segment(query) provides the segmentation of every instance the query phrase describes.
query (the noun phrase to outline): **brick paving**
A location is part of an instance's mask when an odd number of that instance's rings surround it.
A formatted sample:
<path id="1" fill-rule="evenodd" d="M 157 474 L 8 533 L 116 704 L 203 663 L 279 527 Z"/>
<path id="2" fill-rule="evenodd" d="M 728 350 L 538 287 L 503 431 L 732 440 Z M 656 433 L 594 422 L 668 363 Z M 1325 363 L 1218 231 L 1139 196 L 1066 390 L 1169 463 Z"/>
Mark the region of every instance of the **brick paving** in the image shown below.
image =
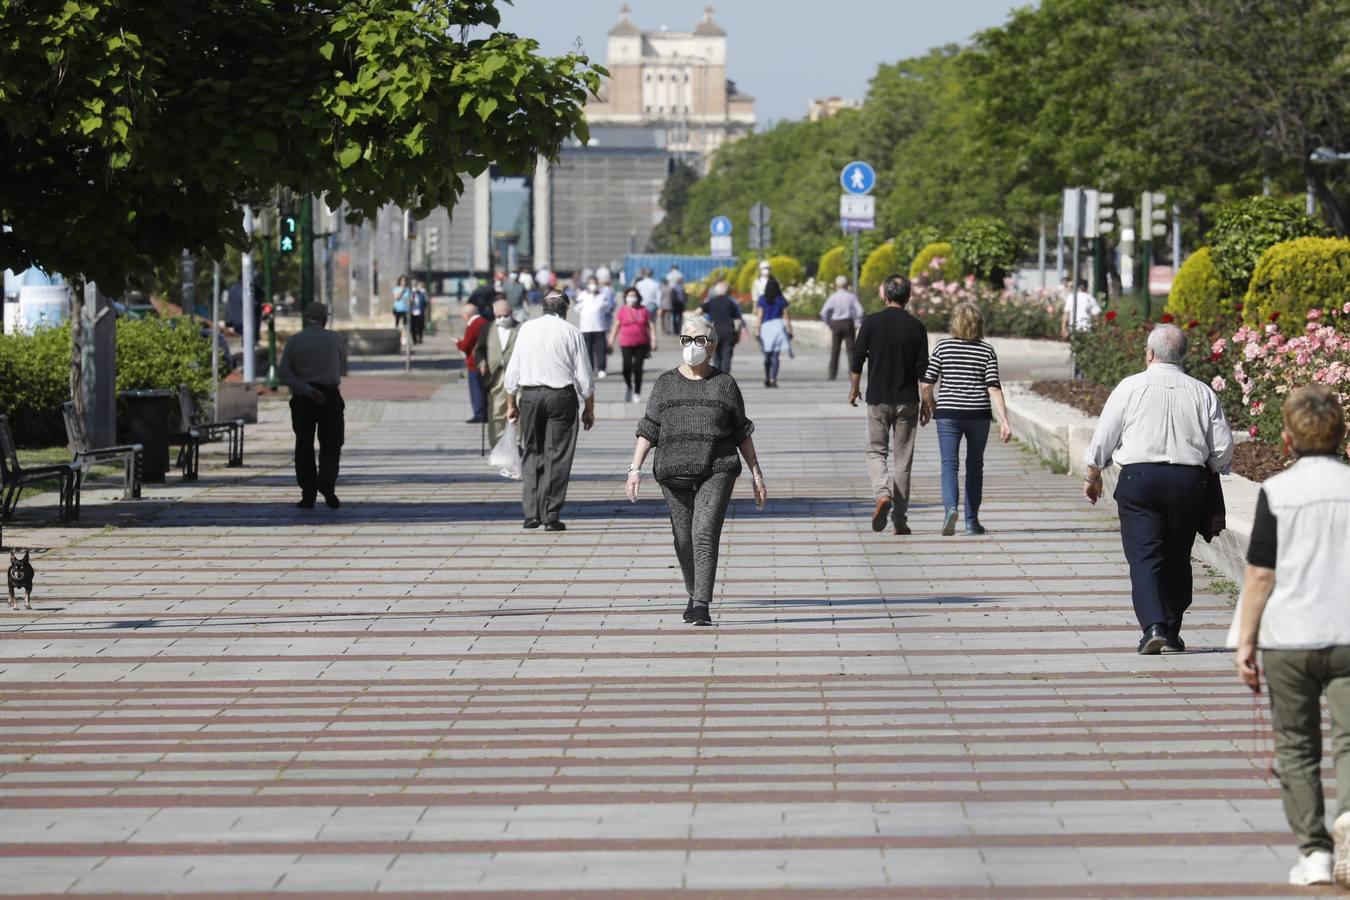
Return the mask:
<path id="1" fill-rule="evenodd" d="M 601 383 L 600 425 L 581 439 L 563 534 L 521 532 L 518 485 L 500 480 L 481 461 L 461 383 L 366 384 L 353 404 L 339 510 L 297 511 L 278 406 L 256 430 L 244 479 L 220 477 L 108 520 L 96 505 L 80 529 L 12 527 L 7 542 L 42 546 L 34 611 L 0 620 L 0 894 L 290 896 L 333 897 L 379 892 L 450 896 L 499 892 L 930 897 L 1283 896 L 1292 851 L 1247 696 L 1219 648 L 1230 613 L 1225 597 L 1201 591 L 1183 656 L 1139 658 L 1114 518 L 1081 502 L 1076 480 L 1054 475 L 1017 447 L 990 446 L 984 538 L 941 538 L 935 433 L 919 440 L 913 538 L 874 535 L 868 526 L 862 413 L 841 403 L 844 386 L 815 381 L 823 360 L 811 353 L 785 366 L 783 389 L 764 391 L 749 353 L 738 364 L 773 499 L 758 513 L 741 483 L 727 524 L 713 630 L 686 627 L 667 523 L 654 484 L 635 507 L 621 496 L 636 407 L 621 405 L 618 378 Z"/>

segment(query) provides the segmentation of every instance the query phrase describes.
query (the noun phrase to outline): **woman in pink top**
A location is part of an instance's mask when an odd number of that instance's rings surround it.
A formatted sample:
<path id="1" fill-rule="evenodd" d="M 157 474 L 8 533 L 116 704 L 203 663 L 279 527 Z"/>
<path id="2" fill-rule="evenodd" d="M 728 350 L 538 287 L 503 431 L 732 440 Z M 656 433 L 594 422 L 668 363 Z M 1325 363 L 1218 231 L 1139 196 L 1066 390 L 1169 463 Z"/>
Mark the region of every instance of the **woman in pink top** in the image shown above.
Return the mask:
<path id="1" fill-rule="evenodd" d="M 617 312 L 609 337 L 609 344 L 612 349 L 616 339 L 622 352 L 623 375 L 627 388 L 625 401 L 640 403 L 644 362 L 657 347 L 655 326 L 648 310 L 642 306 L 640 293 L 632 286 L 625 291 L 623 307 Z"/>

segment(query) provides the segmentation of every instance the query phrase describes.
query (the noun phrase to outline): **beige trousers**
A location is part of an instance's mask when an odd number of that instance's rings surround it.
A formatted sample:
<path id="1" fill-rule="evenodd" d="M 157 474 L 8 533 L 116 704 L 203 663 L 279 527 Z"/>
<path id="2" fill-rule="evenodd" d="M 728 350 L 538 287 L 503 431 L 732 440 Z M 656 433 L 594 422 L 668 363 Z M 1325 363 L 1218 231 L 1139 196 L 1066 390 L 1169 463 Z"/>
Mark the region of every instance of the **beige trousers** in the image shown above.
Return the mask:
<path id="1" fill-rule="evenodd" d="M 920 404 L 916 401 L 902 404 L 869 404 L 867 408 L 867 467 L 876 500 L 888 495 L 893 501 L 892 521 L 898 525 L 907 524 L 907 512 L 909 507 L 911 475 Z"/>

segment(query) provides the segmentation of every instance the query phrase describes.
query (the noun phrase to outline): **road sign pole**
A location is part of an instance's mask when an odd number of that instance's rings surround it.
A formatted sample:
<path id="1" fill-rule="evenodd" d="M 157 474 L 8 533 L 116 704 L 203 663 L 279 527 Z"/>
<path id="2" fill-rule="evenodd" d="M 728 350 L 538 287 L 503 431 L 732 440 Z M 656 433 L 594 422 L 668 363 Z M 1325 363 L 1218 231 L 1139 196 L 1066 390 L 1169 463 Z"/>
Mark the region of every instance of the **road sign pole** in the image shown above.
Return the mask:
<path id="1" fill-rule="evenodd" d="M 852 288 L 855 295 L 862 301 L 859 281 L 860 275 L 860 267 L 859 254 L 860 240 L 858 231 L 853 231 L 853 238 L 852 269 Z"/>

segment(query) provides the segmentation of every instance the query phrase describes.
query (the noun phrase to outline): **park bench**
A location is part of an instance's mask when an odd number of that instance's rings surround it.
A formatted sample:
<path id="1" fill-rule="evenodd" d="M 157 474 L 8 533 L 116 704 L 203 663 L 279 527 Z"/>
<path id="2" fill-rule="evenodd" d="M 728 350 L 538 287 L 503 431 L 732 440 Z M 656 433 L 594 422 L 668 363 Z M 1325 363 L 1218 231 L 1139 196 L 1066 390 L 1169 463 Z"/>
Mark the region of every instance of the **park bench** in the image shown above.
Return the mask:
<path id="1" fill-rule="evenodd" d="M 98 448 L 89 446 L 83 427 L 72 402 L 66 402 L 62 406 L 69 447 L 72 453 L 73 461 L 83 466 L 99 462 L 123 462 L 125 469 L 123 495 L 122 499 L 127 500 L 141 498 L 143 447 L 139 444 L 121 445 Z"/>
<path id="2" fill-rule="evenodd" d="M 170 442 L 180 447 L 176 464 L 180 469 L 185 480 L 197 480 L 198 474 L 200 444 L 225 438 L 229 443 L 227 467 L 239 467 L 243 465 L 244 419 L 214 422 L 197 422 L 190 390 L 186 384 L 180 384 L 178 389 L 181 432 L 171 436 Z"/>
<path id="3" fill-rule="evenodd" d="M 60 480 L 59 517 L 61 521 L 73 521 L 79 518 L 82 469 L 79 461 L 39 466 L 22 466 L 18 460 L 17 445 L 12 433 L 7 415 L 0 415 L 0 490 L 4 491 L 0 497 L 0 522 L 11 516 L 18 502 L 20 489 L 27 485 L 48 480 Z"/>

